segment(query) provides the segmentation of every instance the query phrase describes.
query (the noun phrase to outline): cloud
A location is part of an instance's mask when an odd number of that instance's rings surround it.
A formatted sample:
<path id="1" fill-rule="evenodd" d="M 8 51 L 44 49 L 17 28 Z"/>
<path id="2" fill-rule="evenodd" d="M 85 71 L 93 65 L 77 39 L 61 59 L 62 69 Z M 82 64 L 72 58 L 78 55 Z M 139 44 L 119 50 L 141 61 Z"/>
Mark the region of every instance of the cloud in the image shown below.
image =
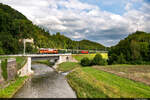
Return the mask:
<path id="1" fill-rule="evenodd" d="M 126 9 L 127 11 L 131 9 L 132 5 L 132 3 L 127 3 L 125 7 L 125 11 Z"/>
<path id="2" fill-rule="evenodd" d="M 125 12 L 121 15 L 114 13 L 116 12 L 111 12 L 106 10 L 102 10 L 100 6 L 93 3 L 89 4 L 86 1 L 82 2 L 79 0 L 31 0 L 27 2 L 23 0 L 0 0 L 1 3 L 7 4 L 21 12 L 29 19 L 35 24 L 39 25 L 46 28 L 47 30 L 48 28 L 51 33 L 59 32 L 58 31 L 70 37 L 75 40 L 87 39 L 95 41 L 103 44 L 104 45 L 109 46 L 117 44 L 118 42 L 129 34 L 136 31 L 138 26 L 140 30 L 147 31 L 145 32 L 150 32 L 150 15 L 149 10 L 150 12 L 150 7 L 148 3 L 143 1 L 144 0 L 121 0 L 123 1 L 117 0 L 108 1 L 106 0 L 100 0 L 101 4 L 105 5 L 110 6 L 118 4 L 119 1 L 120 5 L 124 5 L 122 10 Z M 140 4 L 140 8 L 136 6 Z M 94 2 L 98 2 L 98 0 L 97 1 Z"/>

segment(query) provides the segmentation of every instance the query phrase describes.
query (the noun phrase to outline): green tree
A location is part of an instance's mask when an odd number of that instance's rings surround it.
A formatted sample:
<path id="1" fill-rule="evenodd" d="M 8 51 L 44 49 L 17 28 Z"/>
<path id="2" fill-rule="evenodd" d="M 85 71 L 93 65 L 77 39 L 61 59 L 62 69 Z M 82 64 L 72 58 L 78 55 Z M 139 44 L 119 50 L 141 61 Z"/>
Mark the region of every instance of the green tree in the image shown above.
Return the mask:
<path id="1" fill-rule="evenodd" d="M 81 65 L 84 66 L 89 66 L 91 64 L 91 60 L 90 62 L 89 58 L 85 57 L 82 59 L 81 60 Z"/>
<path id="2" fill-rule="evenodd" d="M 120 64 L 125 64 L 126 62 L 125 58 L 122 52 L 120 55 L 120 56 L 117 57 L 117 63 Z"/>
<path id="3" fill-rule="evenodd" d="M 106 60 L 102 58 L 101 54 L 96 54 L 92 61 L 92 65 L 107 65 L 107 61 Z"/>
<path id="4" fill-rule="evenodd" d="M 141 56 L 140 51 L 140 45 L 138 44 L 139 43 L 134 40 L 133 41 L 132 39 L 131 44 L 130 46 L 132 55 L 130 56 L 132 56 L 132 60 L 140 60 Z"/>

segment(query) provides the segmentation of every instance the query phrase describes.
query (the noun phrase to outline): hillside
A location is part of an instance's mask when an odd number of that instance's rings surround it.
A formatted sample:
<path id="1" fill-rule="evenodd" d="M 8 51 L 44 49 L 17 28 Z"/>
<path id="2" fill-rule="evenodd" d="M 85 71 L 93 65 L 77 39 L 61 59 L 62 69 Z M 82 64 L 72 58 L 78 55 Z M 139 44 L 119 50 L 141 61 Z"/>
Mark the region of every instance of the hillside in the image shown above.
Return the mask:
<path id="1" fill-rule="evenodd" d="M 104 50 L 106 48 L 104 46 L 98 43 L 87 40 L 83 40 L 79 41 L 79 48 L 82 49 L 86 49 L 86 50 L 88 49 L 92 49 L 97 50 L 95 49 L 100 50 Z"/>
<path id="2" fill-rule="evenodd" d="M 109 52 L 109 62 L 110 64 L 114 64 L 118 63 L 121 64 L 126 63 L 137 64 L 141 64 L 148 63 L 150 60 L 150 33 L 143 32 L 139 31 L 138 31 L 134 33 L 129 35 L 128 37 L 123 40 L 122 40 L 115 46 L 111 47 L 111 48 Z"/>
<path id="3" fill-rule="evenodd" d="M 36 53 L 37 51 L 37 47 L 42 48 L 48 48 L 67 49 L 94 49 L 96 48 L 100 50 L 105 48 L 104 46 L 98 43 L 93 42 L 88 40 L 78 41 L 74 41 L 69 38 L 65 36 L 60 34 L 59 32 L 55 34 L 52 35 L 44 30 L 45 29 L 38 27 L 40 26 L 32 25 L 34 24 L 23 15 L 19 12 L 8 6 L 0 3 L 0 54 L 13 54 L 22 53 L 23 49 L 23 43 L 18 41 L 20 40 L 18 39 L 29 38 L 33 38 L 34 40 L 34 46 L 30 45 L 32 44 L 27 44 L 27 52 L 30 53 Z"/>

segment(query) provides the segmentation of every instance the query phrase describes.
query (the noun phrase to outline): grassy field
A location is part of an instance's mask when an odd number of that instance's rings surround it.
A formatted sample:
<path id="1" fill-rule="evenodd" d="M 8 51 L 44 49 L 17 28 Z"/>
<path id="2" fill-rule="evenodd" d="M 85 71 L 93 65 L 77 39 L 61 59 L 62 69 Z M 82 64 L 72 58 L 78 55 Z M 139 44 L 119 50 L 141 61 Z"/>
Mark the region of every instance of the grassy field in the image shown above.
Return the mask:
<path id="1" fill-rule="evenodd" d="M 78 61 L 80 61 L 82 58 L 87 57 L 92 60 L 96 54 L 76 54 L 78 55 L 73 55 L 74 58 Z M 104 59 L 108 59 L 108 54 L 106 53 L 101 53 L 101 54 Z"/>
<path id="2" fill-rule="evenodd" d="M 58 65 L 60 66 L 56 68 L 58 69 L 55 70 L 65 72 L 75 69 L 74 68 L 80 67 L 80 64 L 73 62 L 65 62 Z"/>
<path id="3" fill-rule="evenodd" d="M 18 78 L 14 81 L 10 82 L 10 85 L 7 87 L 3 89 L 0 89 L 0 98 L 12 98 L 14 94 L 18 91 L 18 88 L 19 90 L 21 86 L 22 88 L 22 86 L 27 78 L 28 77 L 20 77 Z"/>
<path id="4" fill-rule="evenodd" d="M 81 98 L 149 98 L 150 96 L 150 86 L 146 85 L 142 83 L 133 81 L 125 78 L 120 77 L 116 75 L 102 71 L 90 67 L 86 67 L 84 68 L 78 68 L 74 71 L 71 73 L 67 75 L 68 81 L 73 89 L 76 91 L 78 97 Z"/>
<path id="5" fill-rule="evenodd" d="M 150 85 L 150 65 L 113 65 L 109 66 L 95 66 L 93 67 L 99 70 L 102 70 L 107 72 L 115 74 L 122 77 L 128 78 L 133 80 L 142 82 L 148 85 Z"/>

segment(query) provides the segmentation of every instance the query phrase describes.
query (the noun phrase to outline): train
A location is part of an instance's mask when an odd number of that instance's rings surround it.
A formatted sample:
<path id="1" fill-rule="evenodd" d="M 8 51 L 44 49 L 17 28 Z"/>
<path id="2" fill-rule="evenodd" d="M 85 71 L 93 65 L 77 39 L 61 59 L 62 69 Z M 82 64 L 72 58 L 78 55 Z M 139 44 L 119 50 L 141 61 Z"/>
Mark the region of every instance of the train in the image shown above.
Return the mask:
<path id="1" fill-rule="evenodd" d="M 58 50 L 56 49 L 44 48 L 40 48 L 39 51 L 40 54 L 58 54 Z"/>
<path id="2" fill-rule="evenodd" d="M 87 50 L 81 50 L 80 53 L 83 54 L 88 54 L 90 52 Z"/>
<path id="3" fill-rule="evenodd" d="M 68 51 L 60 49 L 56 49 L 46 48 L 40 48 L 39 50 L 39 54 L 56 54 L 60 53 L 58 54 L 63 53 L 72 53 L 72 51 L 69 51 L 68 49 Z M 89 54 L 89 51 L 87 50 L 81 50 L 78 52 L 75 53 L 82 54 Z"/>

